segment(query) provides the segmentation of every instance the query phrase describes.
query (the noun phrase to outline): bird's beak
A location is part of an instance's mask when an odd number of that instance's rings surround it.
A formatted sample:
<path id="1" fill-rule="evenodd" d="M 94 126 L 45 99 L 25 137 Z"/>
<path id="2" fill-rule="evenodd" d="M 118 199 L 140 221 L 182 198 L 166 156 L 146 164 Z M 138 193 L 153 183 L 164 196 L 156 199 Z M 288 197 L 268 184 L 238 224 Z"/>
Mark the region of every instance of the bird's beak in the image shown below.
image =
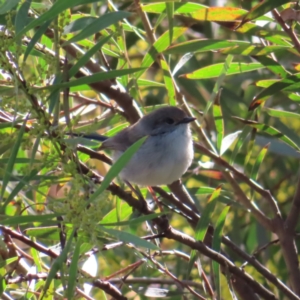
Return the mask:
<path id="1" fill-rule="evenodd" d="M 181 124 L 189 123 L 196 120 L 196 118 L 192 117 L 186 117 L 176 123 L 176 125 Z"/>

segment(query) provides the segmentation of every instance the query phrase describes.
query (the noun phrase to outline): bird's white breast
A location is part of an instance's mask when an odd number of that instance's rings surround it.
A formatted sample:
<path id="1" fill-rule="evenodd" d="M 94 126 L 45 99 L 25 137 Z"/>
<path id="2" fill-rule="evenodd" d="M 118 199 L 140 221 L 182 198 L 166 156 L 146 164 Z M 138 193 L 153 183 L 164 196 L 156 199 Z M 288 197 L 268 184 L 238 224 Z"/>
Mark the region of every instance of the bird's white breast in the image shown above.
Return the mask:
<path id="1" fill-rule="evenodd" d="M 130 182 L 145 186 L 150 186 L 170 184 L 181 177 L 186 172 L 192 161 L 194 153 L 192 139 L 188 124 L 180 124 L 175 130 L 167 133 L 153 136 L 149 136 L 145 143 L 141 147 L 134 155 L 125 168 L 121 171 L 120 176 L 122 180 L 126 180 Z M 114 155 L 114 161 L 123 153 L 117 152 L 116 151 Z"/>

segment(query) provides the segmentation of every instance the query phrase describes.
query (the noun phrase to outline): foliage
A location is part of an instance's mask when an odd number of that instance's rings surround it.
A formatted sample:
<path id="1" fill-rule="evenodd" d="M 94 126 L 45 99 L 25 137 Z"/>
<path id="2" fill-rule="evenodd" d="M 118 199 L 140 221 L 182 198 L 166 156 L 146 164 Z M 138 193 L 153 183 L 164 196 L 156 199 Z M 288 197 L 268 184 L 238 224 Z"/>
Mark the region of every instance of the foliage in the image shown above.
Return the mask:
<path id="1" fill-rule="evenodd" d="M 1 299 L 145 299 L 163 297 L 176 299 L 300 299 L 300 278 L 297 235 L 300 207 L 299 152 L 299 59 L 300 52 L 298 15 L 297 4 L 282 0 L 246 1 L 215 1 L 215 6 L 211 6 L 212 1 L 190 2 L 63 0 L 50 1 L 2 0 L 0 6 L 0 87 L 1 267 Z M 167 187 L 154 187 L 152 192 L 145 187 L 135 188 L 134 192 L 115 178 L 144 140 L 135 143 L 107 173 L 110 153 L 97 152 L 99 142 L 82 138 L 81 133 L 98 133 L 111 136 L 150 111 L 164 105 L 178 105 L 197 119 L 192 128 L 195 145 L 195 161 L 182 180 L 183 185 L 176 182 Z"/>

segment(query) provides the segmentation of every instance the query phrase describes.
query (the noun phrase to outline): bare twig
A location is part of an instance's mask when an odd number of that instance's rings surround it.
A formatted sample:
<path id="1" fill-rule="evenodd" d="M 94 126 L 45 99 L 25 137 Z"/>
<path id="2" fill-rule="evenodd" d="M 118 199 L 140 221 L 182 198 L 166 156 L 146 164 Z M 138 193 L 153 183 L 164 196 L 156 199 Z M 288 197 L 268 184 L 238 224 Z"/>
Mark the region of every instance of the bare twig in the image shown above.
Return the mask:
<path id="1" fill-rule="evenodd" d="M 299 176 L 297 185 L 292 204 L 290 211 L 285 222 L 285 226 L 290 230 L 294 232 L 295 229 L 299 219 L 300 211 L 300 176 Z"/>
<path id="2" fill-rule="evenodd" d="M 249 210 L 250 210 L 253 215 L 261 225 L 262 225 L 268 230 L 272 231 L 272 224 L 270 219 L 266 217 L 264 213 L 257 208 L 248 198 L 235 180 L 229 172 L 224 171 L 223 174 L 226 179 L 230 184 L 234 192 L 234 194 L 237 200 L 245 207 Z"/>
<path id="3" fill-rule="evenodd" d="M 275 216 L 281 216 L 281 214 L 275 199 L 273 197 L 269 191 L 264 189 L 254 181 L 253 180 L 248 178 L 245 174 L 239 171 L 219 156 L 216 154 L 212 152 L 205 147 L 198 143 L 194 143 L 195 148 L 199 150 L 200 152 L 201 153 L 211 158 L 217 164 L 229 170 L 233 173 L 235 177 L 243 181 L 244 182 L 251 188 L 262 196 L 268 203 L 269 204 L 272 211 Z"/>
<path id="4" fill-rule="evenodd" d="M 273 11 L 272 9 L 272 13 L 275 19 L 280 25 L 282 28 L 288 35 L 291 39 L 294 45 L 294 46 L 299 53 L 300 53 L 300 43 L 297 36 L 292 28 L 290 27 L 285 23 L 277 10 L 278 9 L 274 9 Z"/>

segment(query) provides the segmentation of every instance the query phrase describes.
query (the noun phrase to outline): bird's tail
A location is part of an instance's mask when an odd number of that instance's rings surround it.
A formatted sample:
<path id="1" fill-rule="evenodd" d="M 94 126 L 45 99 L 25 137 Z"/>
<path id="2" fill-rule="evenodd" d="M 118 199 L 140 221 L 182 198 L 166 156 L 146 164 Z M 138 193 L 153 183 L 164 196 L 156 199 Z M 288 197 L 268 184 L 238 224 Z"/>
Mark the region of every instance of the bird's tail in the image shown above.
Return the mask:
<path id="1" fill-rule="evenodd" d="M 85 138 L 90 140 L 94 140 L 102 142 L 106 140 L 107 138 L 108 140 L 108 137 L 95 133 L 88 134 L 80 133 L 64 133 L 67 135 L 73 137 L 71 136 Z"/>

